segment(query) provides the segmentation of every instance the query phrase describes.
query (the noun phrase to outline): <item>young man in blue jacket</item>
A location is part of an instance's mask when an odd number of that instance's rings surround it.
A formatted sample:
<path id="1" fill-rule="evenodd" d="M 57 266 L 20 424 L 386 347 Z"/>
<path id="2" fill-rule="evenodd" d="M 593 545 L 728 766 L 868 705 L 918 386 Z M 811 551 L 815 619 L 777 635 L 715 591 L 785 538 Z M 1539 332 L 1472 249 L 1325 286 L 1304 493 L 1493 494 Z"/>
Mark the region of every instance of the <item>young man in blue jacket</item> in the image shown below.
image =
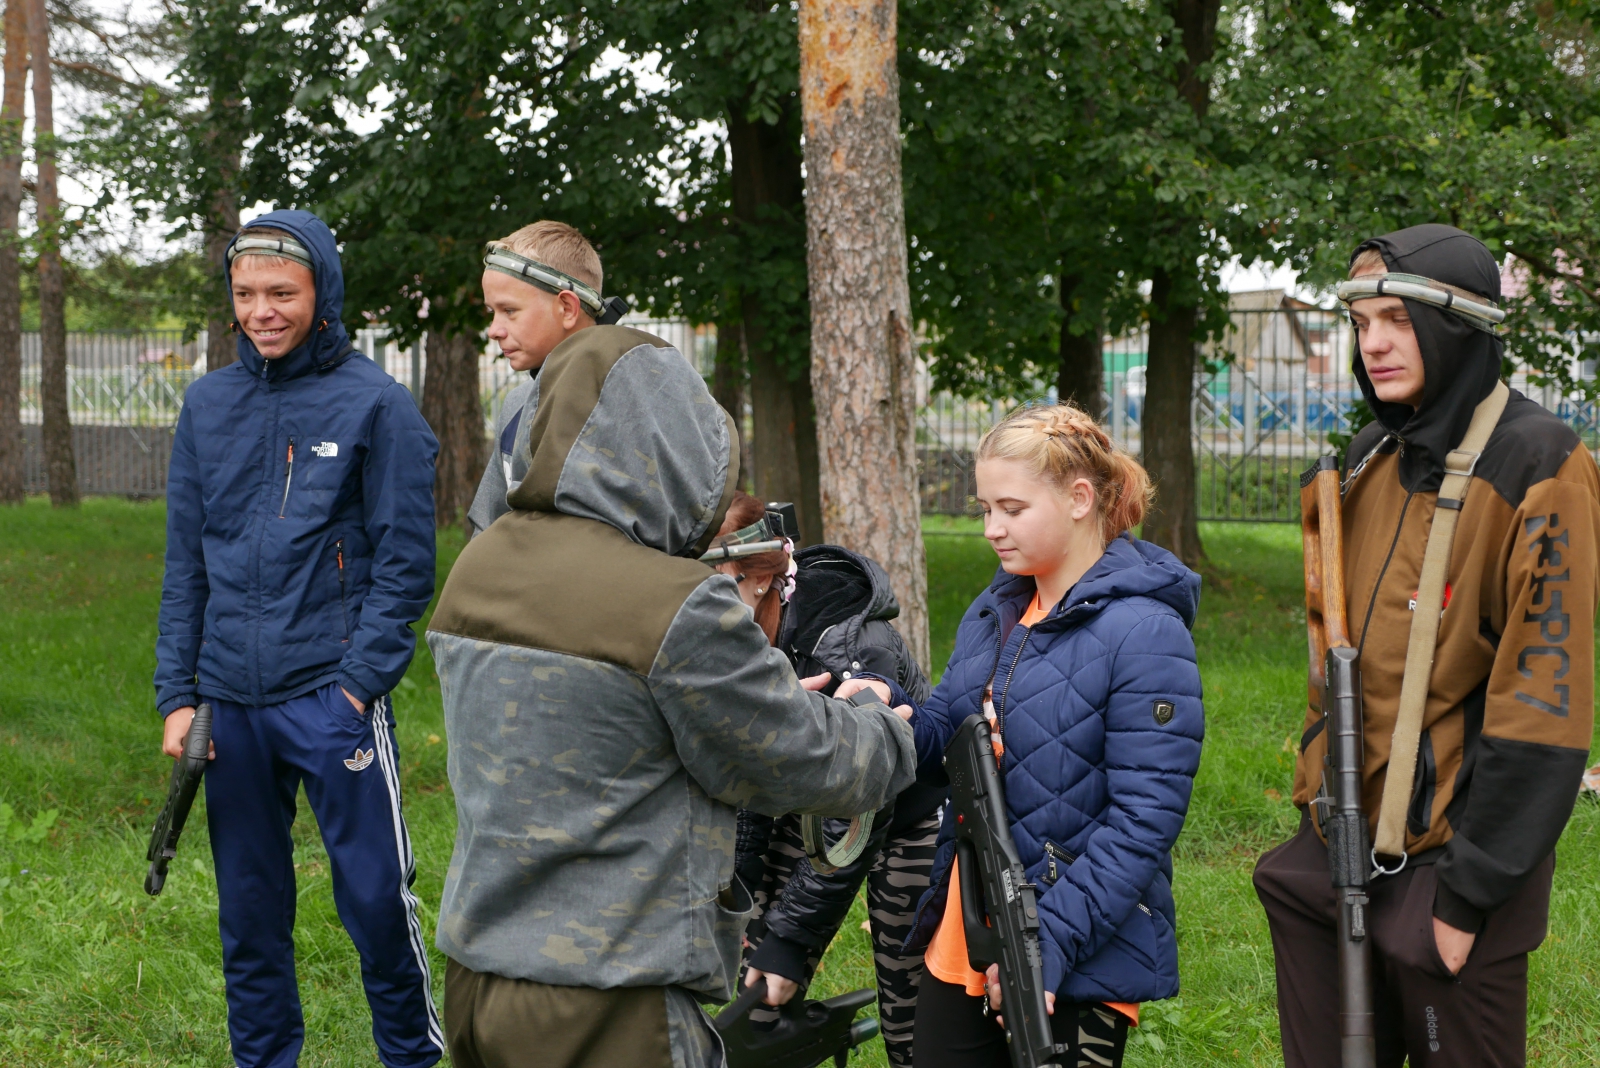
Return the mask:
<path id="1" fill-rule="evenodd" d="M 441 1059 L 443 1042 L 413 893 L 414 861 L 403 817 L 389 693 L 404 675 L 416 645 L 412 627 L 432 598 L 435 562 L 433 482 L 437 443 L 406 390 L 352 347 L 341 321 L 344 283 L 334 237 L 323 221 L 304 211 L 276 211 L 249 223 L 229 246 L 227 282 L 237 320 L 239 362 L 194 382 L 186 394 L 173 445 L 168 488 L 168 535 L 155 682 L 167 754 L 178 755 L 199 701 L 213 705 L 213 762 L 205 779 L 208 823 L 215 865 L 232 1051 L 238 1068 L 293 1068 L 305 1038 L 294 968 L 292 929 L 296 898 L 291 835 L 297 788 L 303 783 L 328 851 L 338 912 L 359 952 L 380 1060 L 389 1068 L 422 1068 Z"/>

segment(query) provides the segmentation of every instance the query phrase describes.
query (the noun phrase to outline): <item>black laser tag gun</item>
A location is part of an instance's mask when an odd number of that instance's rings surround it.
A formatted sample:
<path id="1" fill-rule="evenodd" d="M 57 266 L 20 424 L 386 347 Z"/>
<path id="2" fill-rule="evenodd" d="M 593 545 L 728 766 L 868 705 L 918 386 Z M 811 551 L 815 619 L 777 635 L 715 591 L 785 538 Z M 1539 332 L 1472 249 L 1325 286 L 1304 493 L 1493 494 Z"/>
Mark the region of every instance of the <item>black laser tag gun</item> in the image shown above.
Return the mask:
<path id="1" fill-rule="evenodd" d="M 1335 457 L 1324 456 L 1301 476 L 1301 499 L 1309 654 L 1308 702 L 1312 711 L 1321 711 L 1327 742 L 1321 788 L 1311 804 L 1327 843 L 1329 867 L 1336 897 L 1341 1065 L 1345 1068 L 1371 1068 L 1375 1063 L 1375 1024 L 1371 945 L 1367 937 L 1367 906 L 1372 861 L 1368 819 L 1362 807 L 1364 756 L 1362 692 L 1359 653 L 1349 640 L 1343 568 L 1342 519 L 1339 472 Z"/>
<path id="2" fill-rule="evenodd" d="M 176 854 L 178 841 L 191 809 L 200 781 L 207 767 L 211 736 L 212 710 L 209 703 L 201 703 L 196 709 L 185 743 L 183 754 L 175 760 L 169 783 L 168 795 L 155 824 L 147 852 L 147 859 L 150 863 L 144 886 L 147 893 L 153 896 L 160 894 L 164 886 L 169 864 Z"/>
<path id="3" fill-rule="evenodd" d="M 1012 1066 L 1019 1068 L 1059 1065 L 1069 1046 L 1054 1042 L 1045 998 L 1035 885 L 1028 883 L 1009 828 L 1002 783 L 994 752 L 989 724 L 983 715 L 972 715 L 958 729 L 943 757 L 951 788 L 951 804 L 956 815 L 955 838 L 960 871 L 961 906 L 970 965 L 979 973 L 998 963 L 1002 998 L 1001 1008 Z"/>
<path id="4" fill-rule="evenodd" d="M 831 1058 L 836 1068 L 846 1068 L 851 1051 L 880 1033 L 877 1018 L 855 1019 L 856 1013 L 876 999 L 873 990 L 856 990 L 824 1001 L 806 1000 L 799 994 L 775 1011 L 776 1022 L 764 1023 L 751 1020 L 751 1013 L 768 991 L 765 979 L 747 988 L 715 1018 L 714 1025 L 723 1042 L 728 1068 L 815 1068 Z"/>

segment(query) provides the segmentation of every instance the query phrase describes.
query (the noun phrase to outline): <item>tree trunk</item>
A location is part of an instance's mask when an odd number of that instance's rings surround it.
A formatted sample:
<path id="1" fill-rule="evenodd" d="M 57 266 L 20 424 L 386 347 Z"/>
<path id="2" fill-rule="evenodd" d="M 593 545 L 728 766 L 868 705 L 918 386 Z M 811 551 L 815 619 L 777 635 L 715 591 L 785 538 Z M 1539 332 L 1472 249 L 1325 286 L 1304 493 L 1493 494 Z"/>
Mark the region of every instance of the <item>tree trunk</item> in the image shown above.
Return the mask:
<path id="1" fill-rule="evenodd" d="M 60 247 L 61 212 L 58 192 L 49 43 L 49 24 L 45 0 L 31 0 L 28 29 L 34 90 L 37 228 L 41 330 L 41 387 L 42 436 L 50 497 L 54 507 L 75 507 L 79 501 L 70 422 L 66 344 L 64 278 Z"/>
<path id="2" fill-rule="evenodd" d="M 441 528 L 464 521 L 483 470 L 485 460 L 486 428 L 479 393 L 479 349 L 476 337 L 465 334 L 446 335 L 431 330 L 427 337 L 426 381 L 420 410 L 440 443 L 435 482 L 436 524 Z"/>
<path id="3" fill-rule="evenodd" d="M 787 365 L 775 341 L 786 327 L 759 289 L 740 292 L 741 334 L 748 372 L 753 429 L 751 480 L 754 494 L 766 501 L 794 502 L 804 545 L 824 540 L 817 477 L 816 429 L 808 367 Z M 778 123 L 748 119 L 748 100 L 729 103 L 728 114 L 733 214 L 744 238 L 768 230 L 754 245 L 783 247 L 770 231 L 792 221 L 798 227 L 805 199 L 801 156 L 792 99 L 780 102 Z"/>
<path id="4" fill-rule="evenodd" d="M 809 289 L 811 304 L 811 380 L 819 405 L 820 484 L 825 538 L 876 558 L 887 570 L 902 610 L 897 624 L 920 664 L 928 665 L 927 577 L 919 511 L 915 433 L 915 355 L 907 273 L 899 120 L 895 0 L 801 0 L 799 12 L 800 78 L 805 138 Z"/>
<path id="5" fill-rule="evenodd" d="M 236 195 L 226 188 L 213 193 L 212 209 L 205 220 L 204 249 L 213 282 L 213 298 L 207 328 L 206 371 L 214 371 L 237 361 L 237 337 L 229 327 L 234 320 L 230 296 L 225 289 L 226 249 L 240 226 L 240 213 Z M 230 178 L 238 173 L 239 155 L 235 152 L 227 155 L 223 168 L 224 174 Z"/>
<path id="6" fill-rule="evenodd" d="M 24 500 L 24 452 L 21 422 L 21 302 L 18 223 L 22 196 L 22 141 L 28 61 L 27 0 L 8 0 L 5 12 L 5 44 L 3 92 L 0 96 L 0 503 L 19 504 Z"/>
<path id="7" fill-rule="evenodd" d="M 1196 347 L 1194 337 L 1199 315 L 1193 300 L 1174 299 L 1172 278 L 1163 270 L 1153 276 L 1145 401 L 1142 421 L 1143 461 L 1156 487 L 1155 502 L 1143 525 L 1143 538 L 1174 552 L 1188 566 L 1197 566 L 1204 558 L 1196 517 L 1196 477 L 1192 438 L 1192 403 Z"/>
<path id="8" fill-rule="evenodd" d="M 1058 397 L 1061 402 L 1073 402 L 1097 421 L 1105 418 L 1103 359 L 1102 351 L 1103 329 L 1101 317 L 1096 310 L 1088 329 L 1080 333 L 1073 333 L 1074 318 L 1082 313 L 1081 279 L 1071 275 L 1062 275 L 1059 299 L 1063 314 L 1059 344 Z"/>
<path id="9" fill-rule="evenodd" d="M 1171 269 L 1152 272 L 1151 317 L 1142 438 L 1146 467 L 1156 485 L 1156 499 L 1143 527 L 1145 538 L 1170 550 L 1192 568 L 1205 559 L 1196 516 L 1196 476 L 1192 437 L 1193 376 L 1196 356 L 1195 336 L 1200 316 L 1193 254 L 1179 260 Z M 1220 0 L 1169 0 L 1169 11 L 1180 34 L 1185 56 L 1175 73 L 1174 84 L 1196 119 L 1203 121 L 1209 109 L 1209 82 L 1204 69 L 1214 56 Z M 1175 232 L 1200 228 L 1199 220 L 1179 217 L 1170 224 Z"/>
<path id="10" fill-rule="evenodd" d="M 753 456 L 744 423 L 747 371 L 742 339 L 742 321 L 731 313 L 726 321 L 718 325 L 716 359 L 713 372 L 712 393 L 714 398 L 733 419 L 739 438 L 740 473 L 738 485 L 742 488 L 753 486 L 752 476 Z"/>

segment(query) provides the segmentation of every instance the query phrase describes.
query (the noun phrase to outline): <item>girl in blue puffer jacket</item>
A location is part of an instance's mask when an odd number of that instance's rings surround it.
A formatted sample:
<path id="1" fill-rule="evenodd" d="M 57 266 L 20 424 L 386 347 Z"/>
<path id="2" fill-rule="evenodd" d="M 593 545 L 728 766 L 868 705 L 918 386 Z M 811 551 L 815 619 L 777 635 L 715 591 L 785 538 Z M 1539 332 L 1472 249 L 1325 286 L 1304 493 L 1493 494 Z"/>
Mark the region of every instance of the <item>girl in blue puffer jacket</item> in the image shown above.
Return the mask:
<path id="1" fill-rule="evenodd" d="M 1118 1065 L 1140 1002 L 1174 996 L 1179 987 L 1170 852 L 1185 819 L 1203 734 L 1202 690 L 1191 633 L 1201 580 L 1171 554 L 1128 534 L 1142 519 L 1151 491 L 1147 475 L 1088 415 L 1072 405 L 1020 409 L 988 433 L 977 452 L 976 481 L 988 539 L 1001 560 L 995 580 L 964 615 L 943 680 L 912 721 L 923 768 L 935 767 L 958 726 L 974 713 L 988 716 L 997 742 L 1013 836 L 1028 876 L 1038 886 L 1044 975 L 1056 1039 L 1072 1046 L 1064 1065 Z M 952 813 L 946 812 L 929 892 L 922 898 L 910 945 L 928 945 L 913 1037 L 917 1068 L 1008 1065 L 1004 1033 L 989 1013 L 1000 1008 L 997 970 L 981 976 L 968 965 L 957 880 L 969 876 L 953 863 Z"/>

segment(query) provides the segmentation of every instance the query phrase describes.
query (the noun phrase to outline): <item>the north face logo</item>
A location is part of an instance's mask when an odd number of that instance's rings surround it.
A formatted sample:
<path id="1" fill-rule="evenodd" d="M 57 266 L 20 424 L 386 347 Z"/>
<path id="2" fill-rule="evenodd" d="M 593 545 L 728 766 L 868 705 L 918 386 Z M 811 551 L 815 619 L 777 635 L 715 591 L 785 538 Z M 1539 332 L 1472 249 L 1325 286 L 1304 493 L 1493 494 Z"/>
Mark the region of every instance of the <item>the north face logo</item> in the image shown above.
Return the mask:
<path id="1" fill-rule="evenodd" d="M 374 757 L 374 749 L 369 749 L 363 752 L 358 746 L 353 759 L 344 759 L 345 766 L 352 771 L 358 772 L 370 765 Z"/>
<path id="2" fill-rule="evenodd" d="M 312 451 L 320 457 L 327 458 L 335 458 L 338 454 L 338 447 L 337 443 L 324 441 L 312 446 Z"/>

